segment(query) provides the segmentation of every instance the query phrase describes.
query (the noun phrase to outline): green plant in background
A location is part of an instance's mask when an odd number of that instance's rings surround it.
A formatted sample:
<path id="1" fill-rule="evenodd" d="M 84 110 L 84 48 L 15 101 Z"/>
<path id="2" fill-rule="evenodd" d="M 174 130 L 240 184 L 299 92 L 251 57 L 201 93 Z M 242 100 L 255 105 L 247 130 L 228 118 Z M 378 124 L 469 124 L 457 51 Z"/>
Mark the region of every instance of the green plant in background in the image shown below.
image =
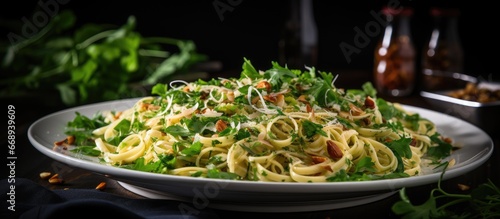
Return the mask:
<path id="1" fill-rule="evenodd" d="M 58 92 L 63 103 L 68 106 L 122 98 L 140 96 L 151 92 L 143 90 L 175 74 L 186 73 L 193 65 L 207 60 L 207 56 L 197 52 L 194 42 L 187 40 L 182 40 L 163 37 L 145 37 L 135 30 L 136 21 L 134 16 L 130 16 L 123 26 L 116 28 L 100 24 L 87 24 L 75 29 L 76 16 L 70 11 L 62 11 L 34 36 L 21 40 L 13 45 L 4 45 L 1 50 L 3 54 L 0 97 L 21 97 L 27 94 L 41 92 Z"/>

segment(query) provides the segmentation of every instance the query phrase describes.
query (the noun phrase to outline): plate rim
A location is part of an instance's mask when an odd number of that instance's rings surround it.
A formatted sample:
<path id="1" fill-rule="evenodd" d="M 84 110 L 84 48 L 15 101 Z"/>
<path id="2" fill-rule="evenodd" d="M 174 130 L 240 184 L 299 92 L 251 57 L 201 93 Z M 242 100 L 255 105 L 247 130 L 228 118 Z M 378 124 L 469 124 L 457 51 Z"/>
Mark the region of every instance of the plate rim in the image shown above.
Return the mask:
<path id="1" fill-rule="evenodd" d="M 364 196 L 352 197 L 340 199 L 335 198 L 333 199 L 313 201 L 294 201 L 294 200 L 283 202 L 242 202 L 236 203 L 209 201 L 207 207 L 214 209 L 237 211 L 248 212 L 264 212 L 269 213 L 292 212 L 299 212 L 314 211 L 338 209 L 366 204 L 381 200 L 389 197 L 395 195 L 398 191 L 391 191 L 382 193 L 372 194 Z M 173 200 L 187 203 L 191 201 L 187 198 L 173 196 L 167 193 L 157 191 L 120 181 L 118 181 L 118 184 L 129 191 L 141 196 L 152 199 Z"/>
<path id="2" fill-rule="evenodd" d="M 365 181 L 303 183 L 293 182 L 269 182 L 217 179 L 201 178 L 163 174 L 145 172 L 120 168 L 90 161 L 56 152 L 38 141 L 41 137 L 34 134 L 35 130 L 42 122 L 46 122 L 50 119 L 55 117 L 89 108 L 97 108 L 114 104 L 132 103 L 144 97 L 101 102 L 74 107 L 54 112 L 42 117 L 31 124 L 28 130 L 28 137 L 30 142 L 34 147 L 45 155 L 55 160 L 71 166 L 84 169 L 107 176 L 113 179 L 119 180 L 123 179 L 134 180 L 148 179 L 148 183 L 155 183 L 168 181 L 174 183 L 187 183 L 197 185 L 212 183 L 216 183 L 219 185 L 225 185 L 224 189 L 231 191 L 240 191 L 242 187 L 252 185 L 244 190 L 250 192 L 268 192 L 279 193 L 292 191 L 297 194 L 310 193 L 321 193 L 327 191 L 335 193 L 363 192 L 384 191 L 392 191 L 404 187 L 413 187 L 437 182 L 440 177 L 441 173 L 435 173 L 405 178 Z M 484 148 L 480 152 L 482 156 L 473 160 L 468 164 L 460 168 L 454 168 L 447 170 L 443 176 L 443 181 L 472 171 L 487 161 L 491 156 L 494 149 L 494 145 L 490 136 L 481 129 L 474 125 L 468 122 L 458 118 L 432 110 L 410 105 L 400 104 L 404 108 L 409 111 L 432 113 L 465 123 L 476 129 L 475 131 L 488 138 Z"/>

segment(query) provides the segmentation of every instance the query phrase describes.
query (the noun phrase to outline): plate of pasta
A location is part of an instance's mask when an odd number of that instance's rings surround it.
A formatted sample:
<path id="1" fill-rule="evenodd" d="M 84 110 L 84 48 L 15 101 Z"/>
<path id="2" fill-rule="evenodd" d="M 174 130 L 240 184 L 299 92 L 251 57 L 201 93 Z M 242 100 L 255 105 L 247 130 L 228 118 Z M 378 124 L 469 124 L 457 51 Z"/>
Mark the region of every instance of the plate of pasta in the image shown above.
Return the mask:
<path id="1" fill-rule="evenodd" d="M 359 89 L 343 89 L 335 87 L 336 76 L 331 73 L 318 71 L 313 67 L 302 70 L 289 69 L 273 62 L 272 68 L 265 71 L 256 70 L 249 60 L 245 60 L 240 78 L 221 78 L 191 82 L 173 81 L 167 84 L 158 84 L 152 88 L 151 96 L 104 102 L 75 107 L 50 114 L 34 122 L 28 130 L 29 141 L 42 153 L 61 162 L 108 176 L 117 180 L 127 189 L 151 198 L 172 198 L 198 204 L 202 207 L 227 208 L 248 211 L 299 211 L 329 209 L 353 206 L 382 199 L 402 188 L 438 182 L 441 175 L 443 163 L 449 164 L 443 179 L 455 177 L 473 170 L 485 162 L 492 155 L 493 145 L 491 138 L 478 127 L 454 117 L 426 109 L 389 102 L 377 97 L 374 87 L 368 82 Z"/>

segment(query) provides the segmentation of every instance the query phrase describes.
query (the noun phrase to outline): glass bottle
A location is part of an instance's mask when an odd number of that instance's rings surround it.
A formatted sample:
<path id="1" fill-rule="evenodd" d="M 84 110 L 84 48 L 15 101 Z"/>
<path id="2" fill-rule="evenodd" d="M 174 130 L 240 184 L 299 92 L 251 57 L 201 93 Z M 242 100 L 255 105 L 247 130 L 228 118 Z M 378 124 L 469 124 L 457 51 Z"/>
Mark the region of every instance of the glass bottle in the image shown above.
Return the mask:
<path id="1" fill-rule="evenodd" d="M 413 92 L 415 80 L 415 49 L 411 34 L 410 20 L 413 13 L 412 8 L 395 8 L 385 7 L 382 11 L 386 19 L 386 24 L 383 35 L 377 44 L 374 56 L 374 83 L 377 90 L 381 95 L 396 96 L 405 96 L 409 95 Z"/>
<path id="2" fill-rule="evenodd" d="M 290 8 L 289 17 L 284 26 L 281 35 L 278 46 L 279 48 L 279 63 L 284 66 L 286 64 L 289 68 L 302 69 L 306 66 L 312 67 L 317 65 L 317 28 L 315 20 L 312 0 L 290 0 Z"/>
<path id="3" fill-rule="evenodd" d="M 440 75 L 447 73 L 455 73 L 453 72 L 463 73 L 463 50 L 459 36 L 458 29 L 458 19 L 460 12 L 458 9 L 449 9 L 433 8 L 429 11 L 434 24 L 433 29 L 427 44 L 424 47 L 422 61 L 423 79 L 422 84 L 424 90 L 431 90 L 444 87 L 441 86 L 446 86 L 446 82 L 445 77 L 440 77 Z"/>

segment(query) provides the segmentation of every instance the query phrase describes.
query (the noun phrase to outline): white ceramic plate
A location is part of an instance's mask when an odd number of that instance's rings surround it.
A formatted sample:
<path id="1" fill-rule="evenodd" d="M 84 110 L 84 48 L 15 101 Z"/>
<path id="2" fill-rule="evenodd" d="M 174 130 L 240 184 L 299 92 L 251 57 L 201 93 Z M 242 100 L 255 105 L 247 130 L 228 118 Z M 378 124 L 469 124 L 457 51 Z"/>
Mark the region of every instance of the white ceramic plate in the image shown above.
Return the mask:
<path id="1" fill-rule="evenodd" d="M 65 138 L 64 129 L 68 121 L 73 120 L 76 112 L 89 116 L 103 110 L 123 110 L 131 107 L 139 98 L 130 99 L 93 104 L 72 108 L 54 113 L 41 118 L 32 124 L 27 132 L 30 141 L 36 149 L 53 159 L 71 166 L 85 169 L 108 176 L 119 181 L 126 189 L 149 198 L 169 198 L 192 203 L 200 208 L 209 207 L 234 210 L 275 212 L 319 210 L 349 207 L 379 200 L 387 197 L 403 187 L 413 187 L 437 182 L 441 175 L 440 171 L 427 173 L 423 175 L 406 178 L 374 181 L 318 183 L 300 183 L 240 181 L 188 177 L 150 173 L 114 167 L 99 163 L 97 159 L 63 150 L 58 147 L 54 148 L 54 142 Z M 463 147 L 452 154 L 448 159 L 455 159 L 456 164 L 444 174 L 443 179 L 448 179 L 462 175 L 475 169 L 488 160 L 492 153 L 494 148 L 492 140 L 484 131 L 469 123 L 448 115 L 420 108 L 404 105 L 405 109 L 418 113 L 423 117 L 435 122 L 440 133 L 445 136 L 451 137 L 455 142 Z"/>

